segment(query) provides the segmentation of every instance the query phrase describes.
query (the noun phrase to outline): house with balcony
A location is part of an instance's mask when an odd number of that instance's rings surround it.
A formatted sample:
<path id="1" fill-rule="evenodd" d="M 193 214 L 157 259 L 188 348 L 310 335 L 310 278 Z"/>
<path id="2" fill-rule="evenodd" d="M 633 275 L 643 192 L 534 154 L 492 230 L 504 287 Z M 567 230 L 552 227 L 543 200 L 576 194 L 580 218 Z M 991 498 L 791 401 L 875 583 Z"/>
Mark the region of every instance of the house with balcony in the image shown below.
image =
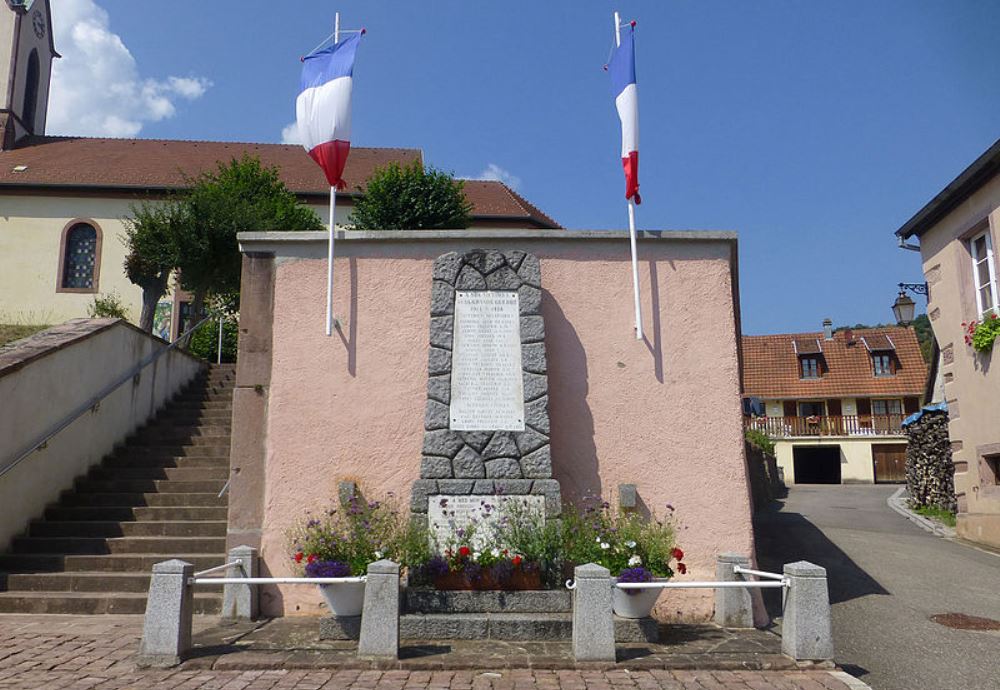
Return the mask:
<path id="1" fill-rule="evenodd" d="M 749 336 L 742 336 L 745 427 L 764 432 L 774 441 L 778 466 L 783 471 L 786 484 L 904 482 L 906 438 L 901 426 L 903 418 L 921 408 L 928 373 L 914 329 L 906 326 L 834 331 L 828 318 L 819 332 Z"/>

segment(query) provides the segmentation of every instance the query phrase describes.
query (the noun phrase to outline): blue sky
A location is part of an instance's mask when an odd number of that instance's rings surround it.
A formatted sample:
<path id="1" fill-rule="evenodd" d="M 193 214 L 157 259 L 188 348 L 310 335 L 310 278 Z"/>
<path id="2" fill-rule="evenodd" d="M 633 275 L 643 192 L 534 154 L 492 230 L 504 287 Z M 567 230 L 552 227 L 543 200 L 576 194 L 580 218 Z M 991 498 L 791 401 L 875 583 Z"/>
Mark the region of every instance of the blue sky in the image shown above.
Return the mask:
<path id="1" fill-rule="evenodd" d="M 639 227 L 645 229 L 728 229 L 740 232 L 742 315 L 746 334 L 818 329 L 827 315 L 837 324 L 890 321 L 896 283 L 922 281 L 918 254 L 897 249 L 892 232 L 1000 136 L 1000 61 L 995 57 L 1000 3 L 971 0 L 852 0 L 842 2 L 673 0 L 661 2 L 413 2 L 404 0 L 272 3 L 250 0 L 186 3 L 125 0 L 52 0 L 57 49 L 64 54 L 55 81 L 49 132 L 277 142 L 293 118 L 301 56 L 332 31 L 333 12 L 340 9 L 345 26 L 369 29 L 355 65 L 354 144 L 422 148 L 426 162 L 465 177 L 502 177 L 568 228 L 626 227 L 618 127 L 604 65 L 612 42 L 612 9 L 638 21 L 636 44 L 641 134 Z"/>

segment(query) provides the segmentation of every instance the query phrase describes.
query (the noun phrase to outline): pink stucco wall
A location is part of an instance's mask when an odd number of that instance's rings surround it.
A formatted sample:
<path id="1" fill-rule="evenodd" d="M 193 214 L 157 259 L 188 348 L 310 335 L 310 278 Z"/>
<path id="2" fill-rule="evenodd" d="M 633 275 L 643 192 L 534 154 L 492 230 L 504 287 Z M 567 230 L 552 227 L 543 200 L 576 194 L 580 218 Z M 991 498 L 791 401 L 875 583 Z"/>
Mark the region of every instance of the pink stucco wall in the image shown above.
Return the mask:
<path id="1" fill-rule="evenodd" d="M 663 515 L 669 502 L 674 506 L 691 579 L 714 579 L 714 557 L 721 552 L 754 553 L 740 416 L 739 373 L 731 265 L 734 242 L 655 239 L 640 242 L 645 341 L 635 341 L 632 325 L 632 298 L 627 242 L 602 240 L 520 241 L 486 238 L 474 244 L 467 241 L 402 242 L 338 241 L 334 309 L 344 323 L 343 335 L 324 336 L 325 248 L 321 243 L 278 261 L 274 285 L 272 363 L 266 430 L 266 478 L 261 546 L 265 570 L 276 576 L 292 574 L 286 532 L 307 510 L 321 510 L 335 500 L 339 480 L 358 480 L 368 496 L 392 491 L 407 502 L 411 482 L 419 477 L 426 380 L 432 262 L 442 252 L 474 248 L 523 249 L 539 255 L 542 265 L 554 472 L 567 499 L 592 491 L 612 495 L 619 483 L 635 483 L 646 506 Z M 268 615 L 319 614 L 319 595 L 311 587 L 290 587 L 266 592 L 261 606 Z M 661 598 L 660 615 L 668 618 L 701 619 L 712 614 L 710 590 L 673 590 Z"/>

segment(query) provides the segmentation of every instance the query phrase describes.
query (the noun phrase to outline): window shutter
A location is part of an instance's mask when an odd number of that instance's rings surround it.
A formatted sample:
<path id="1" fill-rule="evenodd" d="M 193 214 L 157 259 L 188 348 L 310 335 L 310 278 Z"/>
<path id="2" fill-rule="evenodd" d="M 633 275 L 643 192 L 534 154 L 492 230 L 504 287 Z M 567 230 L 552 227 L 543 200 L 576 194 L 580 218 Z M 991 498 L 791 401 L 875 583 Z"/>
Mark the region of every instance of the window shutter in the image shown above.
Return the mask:
<path id="1" fill-rule="evenodd" d="M 905 397 L 903 400 L 904 410 L 906 414 L 911 414 L 917 412 L 919 409 L 919 398 L 915 397 Z"/>
<path id="2" fill-rule="evenodd" d="M 783 411 L 785 417 L 797 417 L 797 404 L 795 400 L 784 400 L 783 403 Z"/>
<path id="3" fill-rule="evenodd" d="M 860 398 L 857 401 L 857 409 L 859 415 L 871 415 L 871 403 L 870 399 Z"/>
<path id="4" fill-rule="evenodd" d="M 830 416 L 842 416 L 842 408 L 841 399 L 827 399 L 827 414 Z"/>

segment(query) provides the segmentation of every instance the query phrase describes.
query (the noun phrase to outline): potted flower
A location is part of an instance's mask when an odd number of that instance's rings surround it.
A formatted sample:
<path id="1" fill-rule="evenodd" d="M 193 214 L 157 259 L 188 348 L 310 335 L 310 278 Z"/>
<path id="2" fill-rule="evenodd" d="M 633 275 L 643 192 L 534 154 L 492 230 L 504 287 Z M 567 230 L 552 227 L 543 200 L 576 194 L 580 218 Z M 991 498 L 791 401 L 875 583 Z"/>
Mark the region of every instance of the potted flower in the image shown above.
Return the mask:
<path id="1" fill-rule="evenodd" d="M 994 312 L 983 318 L 981 322 L 973 321 L 969 323 L 961 323 L 965 330 L 964 342 L 976 351 L 982 353 L 989 353 L 992 349 L 995 341 L 1000 334 L 1000 317 Z"/>
<path id="2" fill-rule="evenodd" d="M 366 574 L 369 563 L 389 556 L 401 550 L 403 531 L 401 519 L 392 505 L 379 501 L 367 502 L 355 496 L 342 507 L 332 509 L 320 517 L 310 517 L 294 527 L 290 534 L 293 561 L 305 577 L 318 578 L 360 577 Z M 364 581 L 324 584 L 320 584 L 319 589 L 330 612 L 337 616 L 356 616 L 361 614 L 365 585 Z"/>
<path id="3" fill-rule="evenodd" d="M 672 578 L 675 572 L 686 574 L 686 566 L 682 561 L 685 553 L 674 544 L 674 529 L 670 520 L 659 519 L 654 515 L 646 518 L 634 512 L 613 511 L 608 502 L 586 506 L 582 509 L 564 511 L 564 522 L 567 560 L 576 565 L 593 562 L 608 568 L 620 583 L 652 582 Z M 661 588 L 621 589 L 616 586 L 613 590 L 613 608 L 616 615 L 628 618 L 648 617 L 661 592 Z"/>

